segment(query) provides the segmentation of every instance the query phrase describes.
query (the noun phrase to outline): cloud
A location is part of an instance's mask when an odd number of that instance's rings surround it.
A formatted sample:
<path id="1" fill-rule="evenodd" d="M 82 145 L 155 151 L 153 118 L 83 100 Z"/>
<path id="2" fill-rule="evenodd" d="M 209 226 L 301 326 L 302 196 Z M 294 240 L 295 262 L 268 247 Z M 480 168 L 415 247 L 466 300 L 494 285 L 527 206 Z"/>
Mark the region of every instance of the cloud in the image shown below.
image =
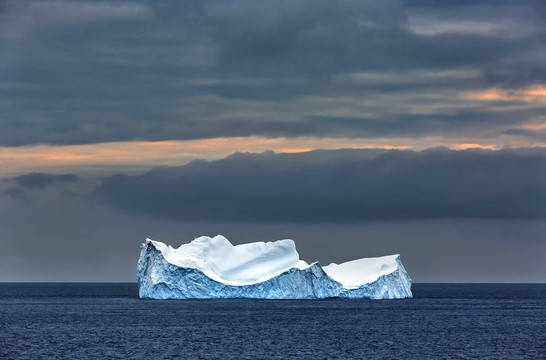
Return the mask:
<path id="1" fill-rule="evenodd" d="M 159 167 L 139 176 L 117 175 L 105 178 L 96 193 L 103 201 L 125 212 L 175 220 L 283 222 L 312 222 L 352 223 L 380 220 L 455 218 L 472 218 L 533 219 L 546 217 L 546 153 L 544 149 L 487 151 L 483 150 L 454 151 L 440 148 L 418 152 L 390 150 L 357 150 L 317 151 L 295 154 L 276 154 L 268 152 L 261 154 L 237 153 L 218 161 L 196 161 L 180 167 Z"/>
<path id="2" fill-rule="evenodd" d="M 372 70 L 426 68 L 440 69 L 455 66 L 481 65 L 523 50 L 533 49 L 534 43 L 525 37 L 514 39 L 454 32 L 423 36 L 409 30 L 406 23 L 407 11 L 396 2 L 385 2 L 380 5 L 372 1 L 351 2 L 343 1 L 335 4 L 325 1 L 304 3 L 303 7 L 287 5 L 291 14 L 287 16 L 275 16 L 265 11 L 241 10 L 232 21 L 248 16 L 258 17 L 260 21 L 239 21 L 238 26 L 227 31 L 221 26 L 213 36 L 220 44 L 219 55 L 220 65 L 232 68 L 245 68 L 255 72 L 264 72 L 304 74 L 311 76 L 327 76 L 333 73 L 360 70 Z M 245 9 L 252 7 L 239 4 Z M 226 26 L 234 26 L 229 21 Z"/>
<path id="3" fill-rule="evenodd" d="M 536 139 L 540 141 L 546 141 L 546 128 L 538 129 L 520 128 L 516 128 L 514 129 L 509 129 L 503 132 L 503 134 L 514 136 L 523 137 L 534 139 Z"/>
<path id="4" fill-rule="evenodd" d="M 229 2 L 219 1 L 84 2 L 60 1 L 7 1 L 0 14 L 0 127 L 0 145 L 13 147 L 34 144 L 83 144 L 107 142 L 180 140 L 243 136 L 279 137 L 324 136 L 323 126 L 335 137 L 374 136 L 420 138 L 440 134 L 446 137 L 461 137 L 460 142 L 467 143 L 466 134 L 476 134 L 490 142 L 498 140 L 503 131 L 537 120 L 537 114 L 544 112 L 544 103 L 527 103 L 506 97 L 492 104 L 476 104 L 464 94 L 483 92 L 496 87 L 509 91 L 544 85 L 543 5 L 538 2 L 474 4 L 384 1 L 344 1 L 333 3 L 326 1 Z M 497 111 L 499 107 L 513 105 L 509 113 Z M 447 22 L 448 27 L 438 28 L 434 24 Z M 469 112 L 477 121 L 467 122 Z M 528 138 L 526 146 L 538 145 Z"/>
<path id="5" fill-rule="evenodd" d="M 32 173 L 28 174 L 22 175 L 12 178 L 13 182 L 22 187 L 27 188 L 44 189 L 56 183 L 78 182 L 79 178 L 75 175 L 71 174 L 53 175 L 44 173 Z"/>
<path id="6" fill-rule="evenodd" d="M 118 172 L 140 172 L 149 170 L 152 166 L 165 165 L 172 165 L 176 166 L 185 164 L 197 158 L 208 160 L 222 158 L 236 151 L 259 152 L 270 150 L 281 152 L 300 152 L 318 149 L 364 148 L 408 149 L 413 147 L 411 143 L 402 140 L 394 141 L 397 145 L 390 144 L 391 139 L 373 139 L 321 138 L 306 137 L 288 138 L 238 137 L 234 138 L 219 138 L 183 141 L 143 142 L 127 142 L 107 143 L 67 146 L 36 146 L 0 148 L 0 164 L 3 168 L 3 176 L 27 174 L 31 171 L 37 172 L 48 171 L 52 173 L 67 172 L 80 172 L 93 173 L 97 175 L 107 175 Z M 431 145 L 439 145 L 438 141 Z"/>
<path id="7" fill-rule="evenodd" d="M 1 190 L 1 193 L 13 199 L 22 200 L 26 200 L 27 198 L 27 196 L 25 192 L 19 188 L 7 188 L 9 189 Z"/>

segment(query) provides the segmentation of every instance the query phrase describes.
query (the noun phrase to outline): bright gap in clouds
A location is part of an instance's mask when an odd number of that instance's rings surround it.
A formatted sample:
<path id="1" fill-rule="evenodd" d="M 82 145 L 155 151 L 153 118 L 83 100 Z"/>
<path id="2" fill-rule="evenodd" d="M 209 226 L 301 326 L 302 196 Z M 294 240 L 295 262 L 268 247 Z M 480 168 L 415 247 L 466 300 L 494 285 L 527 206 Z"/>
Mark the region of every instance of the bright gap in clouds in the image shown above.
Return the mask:
<path id="1" fill-rule="evenodd" d="M 196 159 L 212 160 L 222 158 L 235 152 L 261 152 L 269 150 L 279 153 L 289 153 L 304 152 L 319 149 L 332 149 L 349 148 L 364 149 L 369 148 L 410 150 L 420 150 L 431 147 L 444 146 L 457 150 L 476 148 L 496 150 L 504 147 L 518 145 L 510 143 L 486 143 L 474 138 L 462 143 L 439 137 L 429 137 L 422 139 L 368 139 L 322 138 L 307 137 L 291 138 L 235 137 L 183 141 L 135 142 L 119 142 L 79 145 L 61 146 L 43 145 L 23 147 L 0 147 L 0 170 L 5 177 L 31 172 L 40 172 L 59 173 L 71 171 L 101 175 L 116 172 L 137 172 L 146 170 L 153 166 L 170 165 L 181 165 Z"/>

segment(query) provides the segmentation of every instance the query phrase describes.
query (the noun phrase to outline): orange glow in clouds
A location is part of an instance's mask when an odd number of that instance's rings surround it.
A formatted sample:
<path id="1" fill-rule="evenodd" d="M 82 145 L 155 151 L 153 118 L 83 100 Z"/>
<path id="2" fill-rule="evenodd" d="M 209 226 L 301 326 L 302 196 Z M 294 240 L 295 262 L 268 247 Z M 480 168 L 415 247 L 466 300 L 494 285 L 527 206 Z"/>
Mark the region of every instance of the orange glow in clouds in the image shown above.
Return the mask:
<path id="1" fill-rule="evenodd" d="M 455 150 L 475 148 L 495 150 L 501 147 L 497 144 L 480 144 L 479 139 L 468 139 L 468 143 L 458 143 L 442 137 L 434 137 L 417 139 L 403 138 L 350 139 L 344 138 L 315 138 L 311 137 L 285 138 L 235 137 L 185 141 L 135 142 L 122 142 L 67 146 L 57 146 L 45 145 L 12 148 L 0 147 L 0 177 L 7 177 L 32 172 L 64 173 L 69 172 L 100 174 L 110 174 L 116 172 L 143 172 L 154 166 L 176 166 L 185 164 L 196 159 L 213 160 L 222 158 L 235 152 L 251 152 L 260 153 L 267 150 L 272 150 L 278 153 L 295 153 L 311 151 L 317 149 L 339 149 L 343 148 L 403 150 L 412 149 L 419 150 L 436 146 L 447 146 Z"/>
<path id="2" fill-rule="evenodd" d="M 484 101 L 523 101 L 528 102 L 546 100 L 546 87 L 542 86 L 538 86 L 533 88 L 522 90 L 511 90 L 509 91 L 501 89 L 490 89 L 483 91 L 465 93 L 463 97 L 471 100 Z"/>
<path id="3" fill-rule="evenodd" d="M 527 90 L 527 94 L 531 96 L 546 96 L 546 88 L 542 87 L 538 87 L 528 91 Z"/>
<path id="4" fill-rule="evenodd" d="M 469 143 L 464 143 L 462 144 L 458 144 L 451 146 L 451 149 L 456 150 L 476 149 L 482 149 L 497 150 L 498 148 L 497 146 L 493 145 L 485 145 Z"/>
<path id="5" fill-rule="evenodd" d="M 181 165 L 195 159 L 202 159 L 209 160 L 222 158 L 235 152 L 255 152 L 259 153 L 268 150 L 278 152 L 293 153 L 310 151 L 317 149 L 362 148 L 407 149 L 413 147 L 409 145 L 396 146 L 383 144 L 376 140 L 377 144 L 371 144 L 367 141 L 362 139 L 340 139 L 303 137 L 290 139 L 285 138 L 236 137 L 185 141 L 135 142 L 122 142 L 67 146 L 59 146 L 43 145 L 27 147 L 5 148 L 0 147 L 0 173 L 5 176 L 33 171 L 52 172 L 56 173 L 73 170 L 77 168 L 81 170 L 110 172 L 118 166 L 137 171 L 160 165 Z"/>
<path id="6" fill-rule="evenodd" d="M 497 90 L 490 90 L 492 91 L 488 91 L 481 93 L 477 93 L 473 96 L 471 96 L 471 98 L 479 100 L 488 101 L 493 101 L 506 100 L 508 99 L 507 95 L 504 94 Z"/>

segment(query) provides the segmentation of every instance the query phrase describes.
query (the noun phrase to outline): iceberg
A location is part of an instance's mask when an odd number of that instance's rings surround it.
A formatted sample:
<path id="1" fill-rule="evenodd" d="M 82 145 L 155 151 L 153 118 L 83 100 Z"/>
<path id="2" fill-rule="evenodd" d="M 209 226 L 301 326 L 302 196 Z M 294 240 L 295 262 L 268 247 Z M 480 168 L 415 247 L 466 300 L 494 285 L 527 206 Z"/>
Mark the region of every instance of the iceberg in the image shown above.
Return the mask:
<path id="1" fill-rule="evenodd" d="M 137 269 L 137 274 L 140 299 L 204 299 L 243 298 L 266 299 L 312 299 L 335 298 L 366 299 L 392 299 L 411 298 L 411 280 L 403 266 L 399 255 L 360 259 L 338 264 L 333 263 L 323 267 L 317 262 L 310 264 L 300 259 L 293 240 L 288 239 L 271 242 L 256 242 L 234 246 L 222 234 L 214 237 L 201 236 L 188 243 L 175 248 L 158 241 L 147 239 L 141 246 L 141 251 Z"/>

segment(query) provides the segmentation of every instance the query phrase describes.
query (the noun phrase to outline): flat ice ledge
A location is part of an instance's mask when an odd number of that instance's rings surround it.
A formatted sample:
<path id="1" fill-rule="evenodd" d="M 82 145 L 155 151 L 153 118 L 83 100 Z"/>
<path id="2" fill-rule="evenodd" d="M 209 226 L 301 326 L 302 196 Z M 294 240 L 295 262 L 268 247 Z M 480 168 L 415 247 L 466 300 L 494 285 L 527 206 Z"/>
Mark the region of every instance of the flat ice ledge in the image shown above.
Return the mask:
<path id="1" fill-rule="evenodd" d="M 204 236 L 196 239 L 175 249 L 160 242 L 148 239 L 142 246 L 137 272 L 140 298 L 153 299 L 228 298 L 302 299 L 338 297 L 345 298 L 391 299 L 412 297 L 411 290 L 411 281 L 402 264 L 398 255 L 362 259 L 321 267 L 319 263 L 308 264 L 304 261 L 300 260 L 293 241 L 288 239 L 265 243 L 261 242 L 233 246 L 225 237 L 219 235 L 213 238 Z"/>

